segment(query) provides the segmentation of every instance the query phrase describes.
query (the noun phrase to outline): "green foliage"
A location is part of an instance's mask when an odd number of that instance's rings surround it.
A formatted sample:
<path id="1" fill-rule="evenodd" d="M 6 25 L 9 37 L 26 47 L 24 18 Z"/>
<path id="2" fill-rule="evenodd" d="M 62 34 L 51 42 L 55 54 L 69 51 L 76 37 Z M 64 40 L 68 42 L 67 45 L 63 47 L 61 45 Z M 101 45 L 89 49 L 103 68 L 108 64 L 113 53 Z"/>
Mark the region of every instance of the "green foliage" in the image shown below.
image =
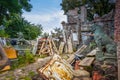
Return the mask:
<path id="1" fill-rule="evenodd" d="M 44 38 L 48 38 L 49 34 L 50 33 L 46 33 L 46 32 L 42 34 L 43 39 Z"/>
<path id="2" fill-rule="evenodd" d="M 13 66 L 10 68 L 15 69 L 21 67 L 22 67 L 31 63 L 35 62 L 35 58 L 33 54 L 31 53 L 29 52 L 31 51 L 25 51 L 25 55 L 19 55 L 17 59 L 18 59 L 16 62 L 15 60 L 11 66 Z"/>
<path id="3" fill-rule="evenodd" d="M 7 75 L 5 79 L 6 80 L 14 80 L 15 77 L 13 75 L 9 76 Z"/>
<path id="4" fill-rule="evenodd" d="M 60 4 L 62 7 L 62 11 L 63 9 L 65 13 L 69 12 L 67 11 L 73 9 L 80 6 L 80 0 L 62 0 L 62 3 Z"/>
<path id="5" fill-rule="evenodd" d="M 91 20 L 93 19 L 93 15 L 96 13 L 101 16 L 108 13 L 109 12 L 113 9 L 115 8 L 115 3 L 111 2 L 109 1 L 111 0 L 62 0 L 61 7 L 62 5 L 62 11 L 63 9 L 65 13 L 69 12 L 67 11 L 73 9 L 77 7 L 80 8 L 80 6 L 85 5 L 87 9 L 88 13 L 88 19 Z"/>
<path id="6" fill-rule="evenodd" d="M 52 30 L 51 33 L 52 37 L 57 38 L 61 36 L 62 36 L 62 29 L 56 27 L 55 29 L 54 27 L 54 33 Z"/>
<path id="7" fill-rule="evenodd" d="M 31 11 L 32 6 L 29 2 L 31 1 L 29 0 L 0 0 L 0 25 L 5 21 L 3 20 L 8 20 L 11 14 L 14 13 L 21 14 L 22 12 L 22 10 L 29 11 L 27 12 Z"/>
<path id="8" fill-rule="evenodd" d="M 29 24 L 31 23 L 29 22 L 20 16 L 21 15 L 16 14 L 12 14 L 11 17 L 12 18 L 3 25 L 7 26 L 5 29 L 6 33 L 9 35 L 10 35 L 11 38 L 17 38 L 18 37 L 17 33 L 20 32 L 22 32 L 24 36 L 25 39 L 30 39 L 28 40 L 34 39 L 39 35 L 42 33 L 42 26 L 40 25 Z"/>
<path id="9" fill-rule="evenodd" d="M 23 76 L 25 77 L 21 77 L 20 80 L 32 80 L 31 77 L 27 76 Z"/>
<path id="10" fill-rule="evenodd" d="M 8 34 L 6 34 L 5 30 L 0 30 L 0 37 L 7 37 L 5 38 L 9 37 Z"/>
<path id="11" fill-rule="evenodd" d="M 49 55 L 43 54 L 36 56 L 38 58 L 44 58 L 48 56 Z"/>
<path id="12" fill-rule="evenodd" d="M 26 51 L 25 54 L 25 62 L 30 64 L 31 63 L 35 62 L 34 56 L 31 52 L 30 54 L 30 51 Z"/>
<path id="13" fill-rule="evenodd" d="M 33 77 L 36 73 L 32 71 L 30 71 L 28 76 L 29 76 Z"/>
<path id="14" fill-rule="evenodd" d="M 96 48 L 97 46 L 95 42 L 96 41 L 91 41 L 93 42 L 90 42 L 89 48 L 92 50 Z"/>

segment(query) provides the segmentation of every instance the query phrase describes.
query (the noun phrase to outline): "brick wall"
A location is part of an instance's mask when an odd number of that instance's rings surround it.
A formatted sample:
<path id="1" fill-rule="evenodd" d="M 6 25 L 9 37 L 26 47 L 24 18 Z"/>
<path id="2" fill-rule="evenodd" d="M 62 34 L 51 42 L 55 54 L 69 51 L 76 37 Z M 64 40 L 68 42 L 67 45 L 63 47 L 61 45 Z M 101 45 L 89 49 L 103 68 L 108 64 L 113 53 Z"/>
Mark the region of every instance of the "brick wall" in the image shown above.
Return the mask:
<path id="1" fill-rule="evenodd" d="M 114 32 L 115 37 L 114 37 L 116 42 L 120 42 L 120 0 L 117 0 L 116 4 L 115 17 L 115 34 Z"/>

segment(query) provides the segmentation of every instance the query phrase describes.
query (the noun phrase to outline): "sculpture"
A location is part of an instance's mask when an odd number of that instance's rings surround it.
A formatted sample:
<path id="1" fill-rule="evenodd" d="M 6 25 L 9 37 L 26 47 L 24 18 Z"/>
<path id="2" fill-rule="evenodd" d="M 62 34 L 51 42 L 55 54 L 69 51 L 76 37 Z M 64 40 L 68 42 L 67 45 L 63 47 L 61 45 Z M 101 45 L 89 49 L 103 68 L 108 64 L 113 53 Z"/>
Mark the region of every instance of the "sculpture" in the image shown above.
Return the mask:
<path id="1" fill-rule="evenodd" d="M 93 71 L 95 71 L 99 73 L 99 74 L 104 76 L 99 80 L 118 80 L 116 79 L 117 77 L 117 73 L 116 75 L 117 69 L 117 60 L 116 49 L 116 45 L 112 39 L 108 36 L 107 37 L 107 33 L 106 35 L 102 27 L 102 26 L 94 24 L 91 28 L 91 30 L 94 34 L 94 38 L 97 45 L 100 50 L 101 51 L 97 52 L 96 57 L 96 61 L 94 62 L 94 66 Z"/>
<path id="2" fill-rule="evenodd" d="M 100 51 L 96 56 L 97 60 L 102 61 L 106 60 L 107 61 L 111 62 L 111 60 L 116 60 L 117 59 L 116 56 L 117 56 L 116 53 L 116 45 L 112 39 L 106 34 L 105 33 L 102 27 L 102 26 L 95 24 L 92 26 L 91 25 L 91 30 L 94 34 L 94 38 L 97 45 L 100 50 Z"/>

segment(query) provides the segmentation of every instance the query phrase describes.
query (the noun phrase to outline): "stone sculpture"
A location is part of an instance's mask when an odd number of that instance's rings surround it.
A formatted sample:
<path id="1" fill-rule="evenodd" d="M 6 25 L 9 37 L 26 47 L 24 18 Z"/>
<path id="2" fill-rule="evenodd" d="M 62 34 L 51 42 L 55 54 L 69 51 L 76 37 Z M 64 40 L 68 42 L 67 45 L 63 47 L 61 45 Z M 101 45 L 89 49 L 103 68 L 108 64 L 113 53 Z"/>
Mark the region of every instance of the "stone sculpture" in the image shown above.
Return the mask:
<path id="1" fill-rule="evenodd" d="M 100 50 L 101 51 L 97 52 L 96 57 L 96 61 L 94 63 L 93 73 L 94 71 L 100 74 L 98 75 L 102 75 L 101 76 L 100 80 L 118 80 L 116 79 L 117 77 L 117 60 L 116 49 L 116 45 L 112 39 L 106 34 L 105 33 L 102 27 L 102 26 L 95 24 L 91 27 L 91 30 L 94 34 L 94 38 L 97 45 Z"/>
<path id="2" fill-rule="evenodd" d="M 106 60 L 107 61 L 111 62 L 111 60 L 116 60 L 116 45 L 112 39 L 106 34 L 105 33 L 102 27 L 102 26 L 95 24 L 92 26 L 91 25 L 91 30 L 94 34 L 94 38 L 97 45 L 100 50 L 96 56 L 97 60 L 102 61 Z"/>

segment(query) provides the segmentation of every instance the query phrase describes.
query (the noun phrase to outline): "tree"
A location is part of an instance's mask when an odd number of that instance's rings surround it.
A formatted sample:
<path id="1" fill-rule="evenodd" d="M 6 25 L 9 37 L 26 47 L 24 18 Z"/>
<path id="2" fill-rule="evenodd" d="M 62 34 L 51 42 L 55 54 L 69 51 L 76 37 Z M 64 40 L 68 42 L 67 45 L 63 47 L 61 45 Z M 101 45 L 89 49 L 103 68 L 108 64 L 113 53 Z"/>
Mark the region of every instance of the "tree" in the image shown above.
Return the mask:
<path id="1" fill-rule="evenodd" d="M 22 32 L 24 36 L 25 39 L 31 39 L 29 40 L 33 39 L 37 38 L 36 37 L 42 33 L 42 26 L 40 25 L 36 25 L 32 24 L 23 18 L 19 15 L 18 14 L 14 14 L 14 15 L 10 17 L 12 18 L 3 25 L 7 26 L 5 29 L 6 33 L 11 37 L 9 38 L 17 38 L 18 36 L 17 32 L 18 34 L 18 32 Z"/>
<path id="2" fill-rule="evenodd" d="M 14 13 L 18 14 L 22 14 L 23 9 L 24 10 L 29 12 L 30 11 L 31 11 L 32 6 L 29 2 L 31 1 L 29 0 L 0 0 L 0 24 L 1 24 L 6 20 L 8 20 L 11 14 Z"/>
<path id="3" fill-rule="evenodd" d="M 52 30 L 51 33 L 52 37 L 60 39 L 61 35 L 62 37 L 62 33 L 63 31 L 61 29 L 56 27 L 55 29 L 54 27 L 54 33 Z"/>
<path id="4" fill-rule="evenodd" d="M 115 3 L 114 2 L 110 2 L 110 0 L 63 0 L 61 4 L 62 8 L 63 9 L 65 13 L 69 10 L 76 8 L 74 7 L 79 7 L 83 5 L 85 5 L 87 7 L 88 15 L 88 19 L 91 20 L 93 19 L 93 15 L 96 13 L 101 16 L 108 13 L 113 9 L 114 9 Z"/>
<path id="5" fill-rule="evenodd" d="M 80 6 L 80 0 L 62 0 L 62 3 L 60 4 L 62 7 L 62 11 L 63 9 L 65 13 L 69 12 L 67 11 L 73 9 Z"/>
<path id="6" fill-rule="evenodd" d="M 49 33 L 44 32 L 42 35 L 42 38 L 46 38 L 46 40 L 49 36 Z"/>
<path id="7" fill-rule="evenodd" d="M 54 42 L 55 42 L 57 48 L 59 48 L 60 42 L 63 41 L 63 33 L 62 35 L 63 30 L 60 28 L 56 28 L 58 27 L 54 28 L 54 31 L 51 31 L 51 33 L 52 37 L 56 39 Z"/>

